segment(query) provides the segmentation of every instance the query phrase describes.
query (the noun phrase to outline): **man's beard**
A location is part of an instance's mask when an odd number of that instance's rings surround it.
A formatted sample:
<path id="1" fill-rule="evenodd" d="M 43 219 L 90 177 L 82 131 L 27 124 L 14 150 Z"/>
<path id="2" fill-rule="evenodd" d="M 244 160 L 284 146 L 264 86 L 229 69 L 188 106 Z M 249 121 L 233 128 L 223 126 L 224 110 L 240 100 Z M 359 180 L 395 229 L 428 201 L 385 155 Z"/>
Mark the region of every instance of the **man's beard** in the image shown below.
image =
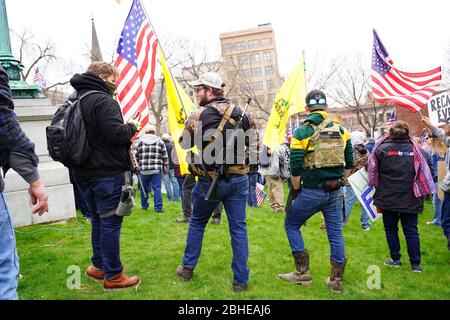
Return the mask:
<path id="1" fill-rule="evenodd" d="M 207 105 L 208 100 L 207 97 L 203 96 L 200 100 L 199 102 L 199 106 L 203 107 Z"/>

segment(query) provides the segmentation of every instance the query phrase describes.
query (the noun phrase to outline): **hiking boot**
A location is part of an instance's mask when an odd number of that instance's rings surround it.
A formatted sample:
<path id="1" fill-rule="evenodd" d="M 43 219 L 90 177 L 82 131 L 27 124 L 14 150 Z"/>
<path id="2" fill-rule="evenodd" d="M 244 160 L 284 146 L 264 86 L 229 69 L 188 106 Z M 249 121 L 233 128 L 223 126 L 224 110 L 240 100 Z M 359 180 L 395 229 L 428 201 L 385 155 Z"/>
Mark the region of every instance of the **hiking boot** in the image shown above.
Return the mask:
<path id="1" fill-rule="evenodd" d="M 384 262 L 384 265 L 393 267 L 398 268 L 402 266 L 402 264 L 400 260 L 394 260 L 390 259 L 392 260 L 388 260 Z"/>
<path id="2" fill-rule="evenodd" d="M 345 271 L 345 267 L 347 263 L 347 259 L 344 263 L 340 264 L 332 260 L 331 261 L 331 275 L 326 280 L 326 282 L 332 292 L 337 293 L 341 293 L 343 289 L 343 284 L 342 286 L 344 271 Z"/>
<path id="3" fill-rule="evenodd" d="M 295 270 L 291 273 L 285 274 L 281 274 L 277 275 L 278 279 L 282 280 L 296 284 L 303 285 L 312 285 L 312 278 L 310 274 L 309 267 L 309 253 L 306 249 L 304 252 L 294 252 L 293 254 L 295 262 Z"/>
<path id="4" fill-rule="evenodd" d="M 448 249 L 450 252 L 450 233 L 447 238 L 448 238 Z"/>
<path id="5" fill-rule="evenodd" d="M 422 272 L 422 269 L 420 265 L 411 265 L 411 269 L 413 272 L 420 273 Z"/>
<path id="6" fill-rule="evenodd" d="M 191 219 L 191 217 L 185 216 L 183 214 L 183 217 L 179 218 L 176 219 L 176 222 L 179 223 L 189 223 Z"/>
<path id="7" fill-rule="evenodd" d="M 211 223 L 214 225 L 219 225 L 221 221 L 221 217 L 213 217 Z"/>
<path id="8" fill-rule="evenodd" d="M 235 283 L 234 282 L 233 287 L 234 292 L 239 293 L 243 293 L 241 292 L 247 291 L 248 287 L 248 285 L 246 284 L 239 284 Z"/>
<path id="9" fill-rule="evenodd" d="M 192 279 L 193 275 L 193 270 L 190 269 L 183 266 L 181 266 L 176 269 L 176 273 L 178 277 L 185 281 L 189 281 Z"/>
<path id="10" fill-rule="evenodd" d="M 91 279 L 96 282 L 103 282 L 104 280 L 104 271 L 98 269 L 91 265 L 91 266 L 88 267 L 85 272 L 86 277 L 90 278 Z"/>
<path id="11" fill-rule="evenodd" d="M 135 276 L 130 278 L 122 272 L 116 276 L 108 280 L 104 280 L 104 290 L 107 291 L 118 291 L 123 290 L 129 288 L 135 287 L 137 292 L 137 290 L 139 285 L 140 285 L 141 281 L 139 277 Z"/>

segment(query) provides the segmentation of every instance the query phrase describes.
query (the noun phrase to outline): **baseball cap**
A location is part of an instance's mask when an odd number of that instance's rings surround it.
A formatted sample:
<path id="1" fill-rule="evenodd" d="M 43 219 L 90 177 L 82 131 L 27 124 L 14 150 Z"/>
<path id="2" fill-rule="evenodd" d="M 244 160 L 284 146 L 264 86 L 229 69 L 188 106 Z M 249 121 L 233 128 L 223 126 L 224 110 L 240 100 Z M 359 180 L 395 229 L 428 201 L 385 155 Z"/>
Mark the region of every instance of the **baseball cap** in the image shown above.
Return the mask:
<path id="1" fill-rule="evenodd" d="M 313 91 L 309 92 L 306 98 L 306 103 L 309 109 L 312 110 L 325 109 L 327 106 L 327 102 L 325 93 L 320 90 L 311 90 Z"/>
<path id="2" fill-rule="evenodd" d="M 190 85 L 195 87 L 198 86 L 204 85 L 210 87 L 218 89 L 222 89 L 225 85 L 222 78 L 218 73 L 212 72 L 209 72 L 202 74 L 199 79 L 188 83 L 190 84 Z"/>

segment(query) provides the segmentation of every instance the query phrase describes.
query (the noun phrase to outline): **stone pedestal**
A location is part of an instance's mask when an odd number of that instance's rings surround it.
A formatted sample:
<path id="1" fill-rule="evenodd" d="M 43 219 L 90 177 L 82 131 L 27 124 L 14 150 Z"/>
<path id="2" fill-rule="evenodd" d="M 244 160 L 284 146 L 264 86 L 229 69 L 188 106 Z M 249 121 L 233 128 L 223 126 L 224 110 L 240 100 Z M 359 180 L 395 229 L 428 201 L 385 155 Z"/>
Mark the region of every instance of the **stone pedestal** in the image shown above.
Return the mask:
<path id="1" fill-rule="evenodd" d="M 27 226 L 36 224 L 60 221 L 76 217 L 76 211 L 73 191 L 73 187 L 70 183 L 68 170 L 61 164 L 53 161 L 48 155 L 45 129 L 50 123 L 52 117 L 56 111 L 57 107 L 51 105 L 49 99 L 20 99 L 14 101 L 15 105 L 15 111 L 20 122 L 21 127 L 29 138 L 35 143 L 35 150 L 40 160 L 39 169 L 40 174 L 49 194 L 49 212 L 40 217 L 32 214 L 32 207 L 28 193 L 28 184 L 15 172 L 11 170 L 7 173 L 5 181 L 6 183 L 5 196 L 9 210 L 12 216 L 15 227 Z"/>

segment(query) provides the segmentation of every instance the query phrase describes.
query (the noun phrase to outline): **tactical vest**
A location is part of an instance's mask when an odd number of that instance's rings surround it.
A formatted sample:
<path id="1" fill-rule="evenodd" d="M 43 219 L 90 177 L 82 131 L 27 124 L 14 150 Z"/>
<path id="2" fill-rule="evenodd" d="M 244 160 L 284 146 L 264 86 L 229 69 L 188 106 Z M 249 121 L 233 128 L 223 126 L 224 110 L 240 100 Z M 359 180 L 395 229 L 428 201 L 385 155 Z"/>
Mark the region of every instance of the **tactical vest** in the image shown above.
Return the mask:
<path id="1" fill-rule="evenodd" d="M 215 109 L 222 117 L 222 119 L 219 125 L 212 136 L 210 138 L 208 144 L 209 145 L 215 141 L 222 133 L 226 124 L 228 123 L 235 127 L 236 121 L 230 117 L 235 109 L 235 105 L 233 105 L 228 102 L 227 103 L 221 102 L 213 102 L 191 114 L 190 118 L 187 125 L 189 129 L 193 132 L 200 129 L 200 124 L 199 120 L 202 112 L 209 108 Z M 193 152 L 189 152 L 187 156 L 190 157 L 191 165 L 189 165 L 189 169 L 191 173 L 196 176 L 207 176 L 209 172 L 206 172 L 202 166 L 194 165 L 195 161 Z M 245 175 L 250 171 L 250 167 L 245 164 L 240 165 L 236 165 L 229 168 L 229 173 L 234 174 Z"/>
<path id="2" fill-rule="evenodd" d="M 340 130 L 340 126 L 329 119 L 325 119 L 318 127 L 312 123 L 308 124 L 313 128 L 314 131 L 306 149 L 307 154 L 306 154 L 303 166 L 304 169 L 340 167 L 345 165 L 345 142 Z M 313 148 L 313 153 L 308 151 Z M 328 127 L 332 122 L 333 126 Z"/>

